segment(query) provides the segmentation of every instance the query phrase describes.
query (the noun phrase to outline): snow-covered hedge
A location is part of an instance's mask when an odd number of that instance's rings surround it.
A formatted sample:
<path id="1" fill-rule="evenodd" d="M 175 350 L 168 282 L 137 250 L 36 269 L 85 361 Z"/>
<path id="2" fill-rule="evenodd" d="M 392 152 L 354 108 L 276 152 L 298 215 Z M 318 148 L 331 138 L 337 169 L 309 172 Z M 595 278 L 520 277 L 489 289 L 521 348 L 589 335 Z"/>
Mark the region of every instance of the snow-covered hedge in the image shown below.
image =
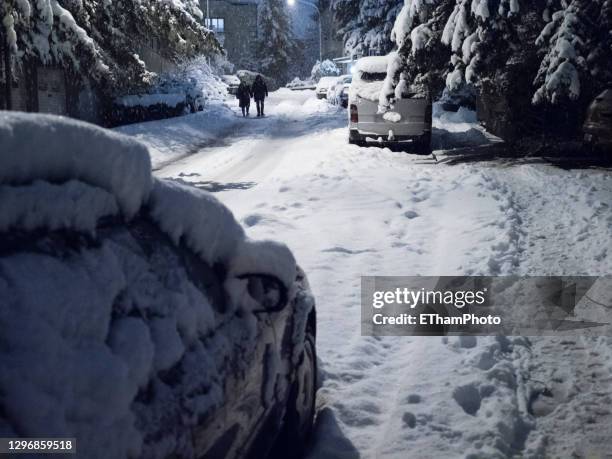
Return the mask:
<path id="1" fill-rule="evenodd" d="M 75 247 L 64 247 L 60 239 L 43 238 L 29 250 L 0 247 L 0 395 L 0 437 L 30 436 L 77 437 L 79 458 L 194 457 L 192 430 L 213 408 L 223 403 L 228 361 L 238 370 L 248 364 L 259 331 L 245 281 L 237 277 L 248 272 L 276 275 L 289 290 L 291 298 L 301 294 L 294 287 L 297 266 L 291 253 L 283 244 L 249 240 L 231 212 L 208 192 L 152 177 L 147 148 L 131 138 L 81 122 L 50 116 L 0 112 L 0 232 L 3 238 L 37 241 L 41 230 L 59 230 L 82 235 Z M 227 273 L 223 287 L 228 299 L 225 313 L 214 306 L 187 271 L 178 245 L 188 248 L 210 266 L 218 265 Z M 153 224 L 159 234 L 146 249 L 126 225 Z M 301 298 L 302 316 L 313 306 L 311 297 Z M 101 219 L 105 220 L 104 229 L 97 229 Z"/>

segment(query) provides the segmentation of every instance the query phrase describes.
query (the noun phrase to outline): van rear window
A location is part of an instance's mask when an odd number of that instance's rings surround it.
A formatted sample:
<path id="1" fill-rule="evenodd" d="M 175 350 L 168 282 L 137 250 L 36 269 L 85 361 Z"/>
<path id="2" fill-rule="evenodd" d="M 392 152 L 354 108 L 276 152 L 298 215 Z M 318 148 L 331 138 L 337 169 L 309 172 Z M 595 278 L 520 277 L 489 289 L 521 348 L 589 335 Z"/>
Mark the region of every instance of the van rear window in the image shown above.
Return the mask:
<path id="1" fill-rule="evenodd" d="M 383 81 L 386 78 L 387 74 L 382 72 L 378 73 L 361 72 L 361 80 L 367 82 L 379 81 Z"/>

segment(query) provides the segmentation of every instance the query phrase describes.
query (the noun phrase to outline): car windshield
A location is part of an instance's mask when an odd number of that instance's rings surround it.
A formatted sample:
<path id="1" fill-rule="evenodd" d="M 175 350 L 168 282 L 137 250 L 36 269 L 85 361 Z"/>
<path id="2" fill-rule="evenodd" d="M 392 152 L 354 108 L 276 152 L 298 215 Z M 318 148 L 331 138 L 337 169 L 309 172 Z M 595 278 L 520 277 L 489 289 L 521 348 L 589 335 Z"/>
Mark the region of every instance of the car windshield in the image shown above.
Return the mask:
<path id="1" fill-rule="evenodd" d="M 367 82 L 382 81 L 386 78 L 387 74 L 383 72 L 369 73 L 371 72 L 362 72 L 360 78 L 361 76 L 361 80 Z"/>

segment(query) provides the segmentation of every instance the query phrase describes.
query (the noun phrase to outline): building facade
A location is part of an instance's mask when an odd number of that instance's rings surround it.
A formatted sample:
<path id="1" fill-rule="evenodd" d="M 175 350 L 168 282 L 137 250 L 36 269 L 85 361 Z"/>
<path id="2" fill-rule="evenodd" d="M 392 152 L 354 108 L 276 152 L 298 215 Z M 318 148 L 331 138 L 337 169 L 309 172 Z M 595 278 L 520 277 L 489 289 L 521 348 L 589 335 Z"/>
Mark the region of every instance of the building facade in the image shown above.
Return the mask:
<path id="1" fill-rule="evenodd" d="M 218 39 L 226 51 L 228 60 L 241 68 L 249 67 L 249 63 L 254 61 L 257 47 L 258 27 L 258 2 L 245 0 L 200 0 L 200 6 L 205 16 L 204 23 L 215 32 Z"/>

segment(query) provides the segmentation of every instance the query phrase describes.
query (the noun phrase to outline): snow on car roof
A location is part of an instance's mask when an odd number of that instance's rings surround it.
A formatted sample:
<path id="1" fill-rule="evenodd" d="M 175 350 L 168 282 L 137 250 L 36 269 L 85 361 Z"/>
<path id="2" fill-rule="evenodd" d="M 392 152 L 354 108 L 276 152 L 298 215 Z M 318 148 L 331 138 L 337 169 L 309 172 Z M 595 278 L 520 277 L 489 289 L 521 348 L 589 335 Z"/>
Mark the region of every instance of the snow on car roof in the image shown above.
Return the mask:
<path id="1" fill-rule="evenodd" d="M 29 114 L 17 112 L 0 112 L 0 184 L 19 185 L 41 180 L 56 183 L 75 179 L 103 189 L 114 195 L 124 214 L 129 217 L 133 216 L 148 197 L 152 186 L 151 165 L 149 154 L 146 146 L 134 139 L 90 124 L 66 118 L 41 114 Z"/>
<path id="2" fill-rule="evenodd" d="M 317 91 L 318 90 L 324 88 L 329 88 L 337 81 L 339 77 L 337 76 L 327 76 L 320 78 L 320 79 L 316 86 Z"/>
<path id="3" fill-rule="evenodd" d="M 370 56 L 368 57 L 364 57 L 359 59 L 356 64 L 356 68 L 357 72 L 374 73 L 386 73 L 387 69 L 388 61 L 388 56 Z"/>

